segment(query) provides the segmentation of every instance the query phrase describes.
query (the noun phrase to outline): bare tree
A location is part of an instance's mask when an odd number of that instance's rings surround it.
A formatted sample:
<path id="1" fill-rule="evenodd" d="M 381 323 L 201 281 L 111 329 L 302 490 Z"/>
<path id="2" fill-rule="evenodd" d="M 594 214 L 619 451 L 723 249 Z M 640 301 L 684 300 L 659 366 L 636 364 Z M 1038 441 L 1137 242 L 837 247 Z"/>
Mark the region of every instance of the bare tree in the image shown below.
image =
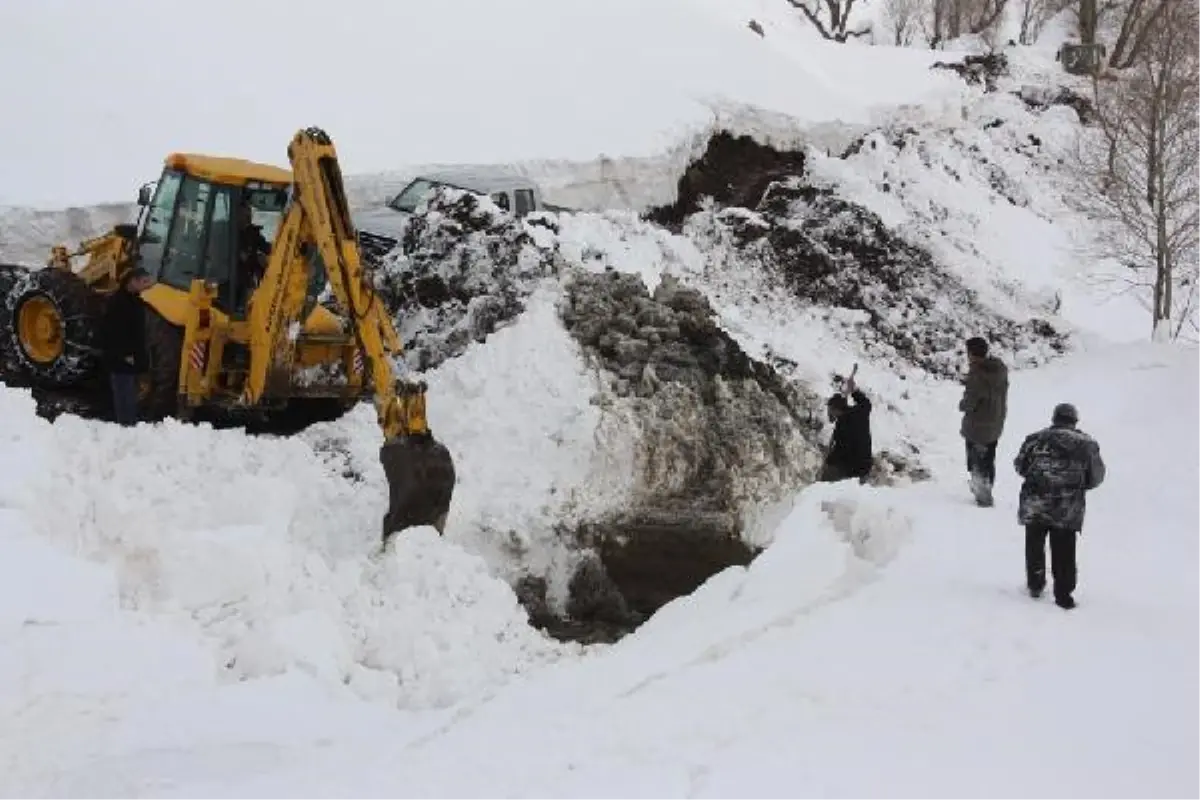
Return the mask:
<path id="1" fill-rule="evenodd" d="M 1080 0 L 1078 10 L 1078 26 L 1081 44 L 1091 45 L 1096 43 L 1097 32 L 1099 27 L 1099 8 L 1096 0 Z"/>
<path id="2" fill-rule="evenodd" d="M 871 33 L 871 27 L 866 25 L 851 29 L 849 25 L 853 9 L 857 6 L 858 0 L 787 0 L 791 5 L 801 11 L 809 21 L 825 39 L 844 43 L 847 39 L 865 36 Z"/>
<path id="3" fill-rule="evenodd" d="M 1035 43 L 1048 20 L 1065 9 L 1074 0 L 1020 0 L 1019 12 L 1020 16 L 1020 23 L 1019 42 L 1023 45 L 1031 45 Z"/>
<path id="4" fill-rule="evenodd" d="M 1100 224 L 1102 233 L 1097 242 L 1104 254 L 1117 259 L 1128 268 L 1128 285 L 1149 292 L 1153 336 L 1158 340 L 1197 333 L 1197 274 L 1200 263 L 1200 157 L 1200 45 L 1196 31 L 1200 21 L 1197 0 L 1168 0 L 1154 15 L 1138 46 L 1136 63 L 1114 80 L 1095 81 L 1096 106 L 1102 135 L 1082 141 L 1078 175 L 1083 182 L 1080 195 L 1086 209 Z"/>
<path id="5" fill-rule="evenodd" d="M 931 47 L 937 47 L 946 40 L 952 40 L 967 34 L 975 35 L 986 34 L 994 31 L 1002 20 L 1008 0 L 932 0 L 933 4 L 929 37 Z"/>
<path id="6" fill-rule="evenodd" d="M 884 0 L 883 12 L 885 22 L 892 34 L 893 44 L 897 46 L 907 46 L 912 44 L 914 37 L 921 28 L 926 11 L 929 4 L 927 0 Z"/>
<path id="7" fill-rule="evenodd" d="M 1186 6 L 1190 0 L 1127 0 L 1124 4 L 1121 25 L 1109 59 L 1109 66 L 1116 69 L 1128 69 L 1137 61 L 1142 50 L 1147 44 L 1163 15 L 1168 13 L 1168 6 L 1177 6 L 1181 1 Z"/>

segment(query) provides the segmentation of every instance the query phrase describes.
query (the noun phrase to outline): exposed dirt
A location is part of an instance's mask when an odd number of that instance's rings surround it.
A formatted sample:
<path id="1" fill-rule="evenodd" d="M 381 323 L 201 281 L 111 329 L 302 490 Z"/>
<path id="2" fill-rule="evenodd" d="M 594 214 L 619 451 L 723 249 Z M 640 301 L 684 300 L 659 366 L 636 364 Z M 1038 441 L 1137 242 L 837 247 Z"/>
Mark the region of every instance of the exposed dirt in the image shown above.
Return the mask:
<path id="1" fill-rule="evenodd" d="M 479 342 L 523 312 L 525 299 L 538 281 L 558 270 L 556 246 L 552 239 L 543 246 L 534 235 L 538 225 L 552 226 L 541 217 L 518 219 L 503 212 L 489 200 L 463 191 L 437 191 L 428 201 L 428 212 L 413 217 L 397 247 L 385 256 L 373 255 L 380 261 L 375 272 L 376 285 L 404 342 L 409 367 L 426 370 L 460 354 L 470 343 Z"/>
<path id="2" fill-rule="evenodd" d="M 1095 106 L 1091 99 L 1069 88 L 1063 87 L 1058 87 L 1054 89 L 1039 87 L 1025 87 L 1015 94 L 1032 110 L 1043 111 L 1052 106 L 1061 105 L 1072 108 L 1077 114 L 1082 124 L 1087 125 L 1094 125 L 1098 120 Z"/>
<path id="3" fill-rule="evenodd" d="M 638 472 L 637 489 L 629 507 L 606 518 L 590 520 L 563 535 L 596 558 L 583 561 L 570 586 L 569 619 L 575 624 L 594 621 L 608 631 L 629 629 L 670 600 L 688 593 L 725 567 L 748 564 L 756 553 L 742 539 L 744 516 L 759 504 L 776 501 L 814 479 L 820 460 L 819 397 L 783 379 L 771 365 L 749 357 L 719 325 L 704 295 L 667 277 L 652 295 L 638 276 L 619 272 L 580 273 L 567 284 L 567 297 L 561 310 L 563 322 L 607 381 L 615 403 L 626 405 L 640 428 L 640 450 L 631 468 Z"/>
<path id="4" fill-rule="evenodd" d="M 903 360 L 939 377 L 955 378 L 960 370 L 962 342 L 971 335 L 984 335 L 1007 351 L 1016 351 L 1044 340 L 1048 351 L 1062 351 L 1066 340 L 1047 323 L 1038 319 L 1022 324 L 988 311 L 962 282 L 938 266 L 928 252 L 896 236 L 868 209 L 840 198 L 828 189 L 810 186 L 799 180 L 774 187 L 755 213 L 736 208 L 720 211 L 694 225 L 697 234 L 709 236 L 714 253 L 724 250 L 730 270 L 760 269 L 768 280 L 778 281 L 800 300 L 815 306 L 852 312 L 839 318 L 880 360 Z"/>
<path id="5" fill-rule="evenodd" d="M 930 68 L 952 71 L 969 84 L 984 86 L 986 91 L 996 91 L 998 79 L 1009 74 L 1009 68 L 1007 56 L 999 52 L 980 55 L 968 55 L 962 61 L 952 62 L 936 62 Z"/>
<path id="6" fill-rule="evenodd" d="M 645 218 L 677 232 L 686 217 L 700 209 L 702 198 L 709 197 L 721 205 L 753 208 L 772 182 L 805 172 L 805 155 L 798 151 L 780 151 L 757 142 L 749 136 L 735 136 L 722 130 L 712 136 L 703 154 L 689 165 L 677 183 L 677 199 L 673 204 L 649 209 Z"/>

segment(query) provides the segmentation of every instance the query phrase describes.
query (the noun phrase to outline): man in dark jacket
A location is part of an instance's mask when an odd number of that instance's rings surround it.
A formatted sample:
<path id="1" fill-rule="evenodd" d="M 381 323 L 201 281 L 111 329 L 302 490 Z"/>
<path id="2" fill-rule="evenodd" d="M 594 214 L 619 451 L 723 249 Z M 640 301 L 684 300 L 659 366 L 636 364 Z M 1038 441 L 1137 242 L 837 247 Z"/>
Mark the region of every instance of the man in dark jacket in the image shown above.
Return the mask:
<path id="1" fill-rule="evenodd" d="M 261 226 L 253 223 L 253 210 L 246 200 L 237 207 L 237 247 L 236 251 L 237 293 L 236 308 L 243 309 L 250 296 L 260 283 L 266 271 L 271 245 L 263 235 Z"/>
<path id="2" fill-rule="evenodd" d="M 133 426 L 138 420 L 138 399 L 137 376 L 149 369 L 145 338 L 144 307 L 139 295 L 153 283 L 148 273 L 141 268 L 135 268 L 123 274 L 119 287 L 108 299 L 101 329 L 103 363 L 108 374 L 115 418 L 120 425 Z"/>
<path id="3" fill-rule="evenodd" d="M 1014 462 L 1015 469 L 1024 480 L 1021 490 L 1018 518 L 1026 531 L 1026 573 L 1029 592 L 1035 598 L 1040 596 L 1045 586 L 1045 543 L 1048 536 L 1051 550 L 1055 602 L 1063 609 L 1075 607 L 1073 596 L 1077 580 L 1076 553 L 1076 535 L 1082 529 L 1085 512 L 1085 495 L 1103 482 L 1106 472 L 1098 444 L 1092 437 L 1077 429 L 1078 413 L 1072 404 L 1060 404 L 1054 409 L 1051 426 L 1026 437 Z"/>
<path id="4" fill-rule="evenodd" d="M 972 490 L 978 505 L 987 507 L 993 505 L 992 488 L 995 481 L 995 458 L 998 441 L 1003 431 L 1007 412 L 1008 372 L 1001 360 L 988 354 L 989 346 L 982 337 L 972 337 L 966 344 L 969 365 L 959 409 L 963 413 L 961 433 L 965 441 L 967 464 Z"/>
<path id="5" fill-rule="evenodd" d="M 849 404 L 844 394 L 839 393 L 832 396 L 827 403 L 827 411 L 834 428 L 829 449 L 820 478 L 821 481 L 834 482 L 849 478 L 858 478 L 860 482 L 865 482 L 871 471 L 873 460 L 870 422 L 871 404 L 866 395 L 857 389 L 851 377 L 846 384 L 846 390 L 854 401 L 853 405 Z"/>

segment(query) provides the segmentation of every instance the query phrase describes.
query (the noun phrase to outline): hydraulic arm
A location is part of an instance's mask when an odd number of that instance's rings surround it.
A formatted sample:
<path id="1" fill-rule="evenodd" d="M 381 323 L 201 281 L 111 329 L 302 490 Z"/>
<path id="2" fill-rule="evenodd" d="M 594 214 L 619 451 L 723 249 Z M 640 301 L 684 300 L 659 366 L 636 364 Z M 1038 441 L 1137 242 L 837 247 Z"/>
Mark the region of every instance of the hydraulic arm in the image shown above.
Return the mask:
<path id="1" fill-rule="evenodd" d="M 412 526 L 430 525 L 443 532 L 456 479 L 451 453 L 429 431 L 426 415 L 425 384 L 397 380 L 390 356 L 402 353 L 402 343 L 363 266 L 336 152 L 326 132 L 311 127 L 296 134 L 287 150 L 294 177 L 294 197 L 283 220 L 263 278 L 252 300 L 248 316 L 251 327 L 251 366 L 246 384 L 247 399 L 253 403 L 262 395 L 271 374 L 289 375 L 301 319 L 316 299 L 308 296 L 314 271 L 323 268 L 336 299 L 348 318 L 370 380 L 379 423 L 385 437 L 379 454 L 389 486 L 389 509 L 383 520 L 383 543 L 394 533 Z"/>
<path id="2" fill-rule="evenodd" d="M 269 374 L 288 374 L 295 352 L 294 339 L 303 315 L 315 299 L 306 296 L 313 271 L 323 266 L 336 299 L 347 314 L 373 389 L 374 401 L 385 439 L 429 433 L 425 411 L 425 385 L 397 381 L 390 356 L 402 352 L 402 345 L 385 308 L 368 279 L 360 257 L 335 148 L 325 131 L 312 127 L 297 133 L 287 149 L 294 176 L 294 198 L 283 220 L 265 272 L 248 313 L 252 332 L 251 365 L 246 385 L 247 401 L 256 402 L 267 386 Z"/>

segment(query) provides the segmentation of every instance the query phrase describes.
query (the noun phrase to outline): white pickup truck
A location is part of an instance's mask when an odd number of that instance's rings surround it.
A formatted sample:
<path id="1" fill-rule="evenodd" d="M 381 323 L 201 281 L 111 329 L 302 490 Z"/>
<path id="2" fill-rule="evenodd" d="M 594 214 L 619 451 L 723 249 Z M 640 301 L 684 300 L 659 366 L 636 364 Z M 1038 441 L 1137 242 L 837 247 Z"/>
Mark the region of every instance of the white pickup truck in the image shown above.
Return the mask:
<path id="1" fill-rule="evenodd" d="M 441 187 L 455 188 L 488 197 L 502 209 L 519 217 L 538 211 L 565 211 L 569 209 L 544 203 L 540 189 L 532 180 L 515 174 L 490 170 L 461 169 L 428 173 L 417 176 L 383 206 L 359 211 L 353 214 L 355 225 L 359 232 L 360 246 L 371 256 L 379 257 L 394 247 L 403 234 L 408 221 L 421 203 L 435 189 Z"/>

